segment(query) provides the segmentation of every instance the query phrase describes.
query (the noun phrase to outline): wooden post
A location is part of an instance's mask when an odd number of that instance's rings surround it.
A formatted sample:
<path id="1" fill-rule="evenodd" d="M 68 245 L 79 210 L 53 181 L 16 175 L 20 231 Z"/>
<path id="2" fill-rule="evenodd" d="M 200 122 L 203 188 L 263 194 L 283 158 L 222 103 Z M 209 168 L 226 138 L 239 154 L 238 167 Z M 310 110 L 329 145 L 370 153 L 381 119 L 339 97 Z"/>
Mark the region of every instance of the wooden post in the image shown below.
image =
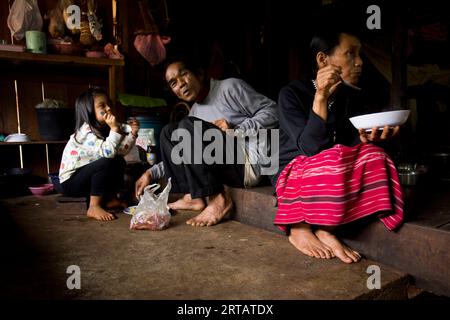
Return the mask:
<path id="1" fill-rule="evenodd" d="M 407 82 L 407 64 L 406 59 L 407 47 L 407 29 L 405 26 L 406 20 L 404 16 L 400 13 L 400 9 L 395 8 L 395 12 L 393 26 L 391 66 L 392 74 L 391 96 L 390 107 L 405 107 Z"/>

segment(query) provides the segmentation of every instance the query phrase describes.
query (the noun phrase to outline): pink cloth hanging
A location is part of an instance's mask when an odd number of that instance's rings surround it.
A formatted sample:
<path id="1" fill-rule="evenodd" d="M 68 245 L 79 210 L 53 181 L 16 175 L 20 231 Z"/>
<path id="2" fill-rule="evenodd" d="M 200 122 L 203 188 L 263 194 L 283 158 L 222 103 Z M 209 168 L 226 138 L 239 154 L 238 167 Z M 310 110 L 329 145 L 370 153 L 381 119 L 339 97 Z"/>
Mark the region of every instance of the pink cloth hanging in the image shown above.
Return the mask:
<path id="1" fill-rule="evenodd" d="M 166 50 L 164 45 L 170 42 L 171 38 L 166 36 L 161 36 L 155 33 L 151 34 L 143 35 L 137 35 L 134 42 L 134 45 L 137 51 L 153 66 L 158 64 L 165 60 L 166 56 Z"/>

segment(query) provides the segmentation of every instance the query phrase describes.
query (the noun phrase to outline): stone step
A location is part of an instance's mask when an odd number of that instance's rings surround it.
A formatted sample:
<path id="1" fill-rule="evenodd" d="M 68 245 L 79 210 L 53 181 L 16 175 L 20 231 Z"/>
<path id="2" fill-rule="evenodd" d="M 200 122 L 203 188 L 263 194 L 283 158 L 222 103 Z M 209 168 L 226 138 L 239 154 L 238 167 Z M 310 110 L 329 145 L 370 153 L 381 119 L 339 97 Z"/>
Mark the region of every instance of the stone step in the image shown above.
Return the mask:
<path id="1" fill-rule="evenodd" d="M 191 212 L 173 214 L 169 228 L 159 232 L 129 230 L 130 216 L 118 213 L 118 219 L 110 222 L 101 222 L 88 219 L 85 215 L 85 208 L 79 203 L 58 203 L 55 195 L 40 197 L 31 196 L 0 201 L 0 224 L 4 230 L 0 235 L 4 247 L 2 253 L 4 258 L 0 268 L 1 272 L 8 275 L 3 282 L 0 296 L 9 298 L 38 299 L 124 299 L 259 300 L 335 299 L 339 300 L 362 299 L 406 299 L 409 277 L 404 273 L 380 263 L 364 259 L 360 263 L 347 265 L 337 259 L 321 260 L 302 255 L 281 235 L 229 219 L 213 227 L 191 227 L 184 222 L 198 213 Z M 67 290 L 66 285 L 67 275 L 66 270 L 69 265 L 79 265 L 81 274 L 81 290 Z M 369 288 L 367 284 L 373 268 L 380 268 L 380 289 Z M 273 213 L 272 208 L 265 209 L 269 202 L 266 195 L 265 201 L 259 208 L 259 216 L 266 216 Z M 258 209 L 255 203 L 246 208 Z M 239 211 L 241 202 L 237 201 Z M 242 201 L 247 201 L 243 195 Z"/>

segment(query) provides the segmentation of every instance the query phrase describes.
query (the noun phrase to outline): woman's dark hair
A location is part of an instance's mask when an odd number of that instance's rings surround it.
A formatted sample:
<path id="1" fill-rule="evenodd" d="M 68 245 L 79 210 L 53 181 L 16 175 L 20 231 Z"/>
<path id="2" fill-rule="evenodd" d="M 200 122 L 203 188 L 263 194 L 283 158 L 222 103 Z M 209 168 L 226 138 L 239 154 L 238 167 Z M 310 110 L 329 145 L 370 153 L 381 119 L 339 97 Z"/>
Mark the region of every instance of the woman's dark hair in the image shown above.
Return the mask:
<path id="1" fill-rule="evenodd" d="M 76 138 L 76 133 L 81 127 L 85 123 L 87 123 L 94 134 L 98 137 L 102 139 L 106 138 L 109 132 L 109 126 L 103 126 L 97 121 L 95 113 L 95 106 L 94 99 L 96 96 L 103 95 L 109 99 L 106 91 L 99 87 L 91 87 L 80 94 L 76 100 L 75 105 L 75 136 Z"/>
<path id="2" fill-rule="evenodd" d="M 333 54 L 334 49 L 338 46 L 340 42 L 340 38 L 342 34 L 348 34 L 357 37 L 359 40 L 360 36 L 355 31 L 350 28 L 344 28 L 340 29 L 332 28 L 328 28 L 330 29 L 317 31 L 314 35 L 310 43 L 311 62 L 313 74 L 314 76 L 317 72 L 318 68 L 317 64 L 316 57 L 319 52 L 323 52 L 328 55 Z"/>

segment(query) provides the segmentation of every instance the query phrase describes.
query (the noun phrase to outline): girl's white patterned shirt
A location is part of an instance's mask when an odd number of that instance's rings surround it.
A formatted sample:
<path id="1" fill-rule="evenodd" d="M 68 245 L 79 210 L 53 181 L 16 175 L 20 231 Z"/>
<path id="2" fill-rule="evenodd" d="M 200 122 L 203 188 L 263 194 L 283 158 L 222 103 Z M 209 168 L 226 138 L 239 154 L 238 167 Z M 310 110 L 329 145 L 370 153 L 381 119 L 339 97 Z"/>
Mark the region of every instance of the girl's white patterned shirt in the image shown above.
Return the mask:
<path id="1" fill-rule="evenodd" d="M 128 135 L 123 135 L 117 132 L 111 131 L 105 140 L 98 138 L 92 131 L 87 123 L 84 123 L 76 133 L 76 139 L 74 134 L 71 135 L 69 140 L 64 149 L 60 166 L 59 177 L 61 183 L 69 179 L 76 170 L 101 158 L 113 158 L 116 156 L 125 156 L 131 149 L 135 145 L 136 139 L 130 132 Z"/>

